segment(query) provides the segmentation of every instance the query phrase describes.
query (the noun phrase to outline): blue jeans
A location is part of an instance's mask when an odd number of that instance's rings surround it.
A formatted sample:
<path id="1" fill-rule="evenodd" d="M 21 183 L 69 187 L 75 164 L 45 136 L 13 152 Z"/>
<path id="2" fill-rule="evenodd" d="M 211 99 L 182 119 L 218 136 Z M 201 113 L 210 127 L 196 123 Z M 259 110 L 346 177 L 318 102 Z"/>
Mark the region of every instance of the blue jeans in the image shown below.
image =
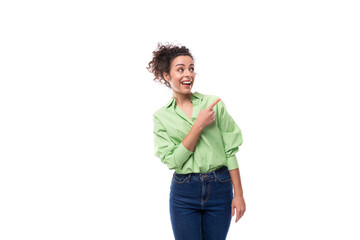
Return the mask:
<path id="1" fill-rule="evenodd" d="M 171 184 L 169 202 L 171 223 L 175 239 L 178 240 L 225 240 L 231 223 L 231 205 L 233 197 L 233 187 L 229 172 L 226 166 L 223 166 L 214 171 L 206 173 L 200 173 L 178 174 L 174 172 Z"/>

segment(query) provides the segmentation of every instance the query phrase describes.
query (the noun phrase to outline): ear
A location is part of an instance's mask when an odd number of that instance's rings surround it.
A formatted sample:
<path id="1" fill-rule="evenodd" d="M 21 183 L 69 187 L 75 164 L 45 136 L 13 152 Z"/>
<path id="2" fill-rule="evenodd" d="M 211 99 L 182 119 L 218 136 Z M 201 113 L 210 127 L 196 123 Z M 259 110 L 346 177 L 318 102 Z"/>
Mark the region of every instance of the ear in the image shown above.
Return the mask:
<path id="1" fill-rule="evenodd" d="M 171 79 L 169 74 L 168 74 L 165 72 L 163 72 L 163 76 L 166 81 L 169 82 L 170 78 Z"/>

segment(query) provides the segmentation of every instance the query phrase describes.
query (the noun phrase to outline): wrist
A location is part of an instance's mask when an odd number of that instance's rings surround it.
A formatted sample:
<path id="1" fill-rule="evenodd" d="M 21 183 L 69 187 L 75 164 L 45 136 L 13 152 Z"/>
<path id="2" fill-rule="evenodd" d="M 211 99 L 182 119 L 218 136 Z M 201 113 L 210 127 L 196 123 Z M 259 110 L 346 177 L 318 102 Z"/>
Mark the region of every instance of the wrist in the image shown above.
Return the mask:
<path id="1" fill-rule="evenodd" d="M 202 131 L 203 130 L 203 126 L 197 121 L 195 121 L 194 125 L 193 123 L 193 127 L 194 127 L 199 130 Z"/>
<path id="2" fill-rule="evenodd" d="M 234 197 L 243 197 L 243 193 L 234 193 Z"/>

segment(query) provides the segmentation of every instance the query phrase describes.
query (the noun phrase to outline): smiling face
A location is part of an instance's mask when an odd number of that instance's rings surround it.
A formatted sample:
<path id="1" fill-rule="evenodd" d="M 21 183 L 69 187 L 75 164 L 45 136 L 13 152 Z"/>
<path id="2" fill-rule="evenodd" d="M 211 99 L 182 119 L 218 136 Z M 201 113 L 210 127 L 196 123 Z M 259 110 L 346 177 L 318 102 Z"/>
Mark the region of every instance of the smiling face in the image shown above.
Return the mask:
<path id="1" fill-rule="evenodd" d="M 194 83 L 195 75 L 196 75 L 194 69 L 194 63 L 193 59 L 189 56 L 177 56 L 172 62 L 170 68 L 170 75 L 165 72 L 163 74 L 165 80 L 169 82 L 173 90 L 174 91 L 181 94 L 187 94 L 191 93 L 191 89 Z"/>

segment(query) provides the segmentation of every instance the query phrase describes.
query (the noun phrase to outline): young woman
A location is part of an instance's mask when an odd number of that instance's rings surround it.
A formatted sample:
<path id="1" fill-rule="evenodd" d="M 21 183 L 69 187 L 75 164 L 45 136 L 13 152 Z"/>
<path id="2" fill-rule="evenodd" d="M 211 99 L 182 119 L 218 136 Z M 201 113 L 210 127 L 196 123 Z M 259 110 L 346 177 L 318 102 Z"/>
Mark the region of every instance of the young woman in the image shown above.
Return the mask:
<path id="1" fill-rule="evenodd" d="M 155 154 L 170 170 L 174 169 L 169 198 L 170 216 L 173 232 L 176 240 L 217 240 L 226 239 L 232 217 L 236 213 L 236 223 L 242 216 L 246 210 L 237 159 L 235 155 L 243 141 L 241 131 L 227 111 L 224 102 L 216 96 L 202 94 L 198 92 L 191 92 L 195 79 L 194 60 L 189 50 L 184 46 L 159 43 L 147 68 L 155 76 L 154 80 L 164 84 L 172 90 L 172 99 L 164 106 L 153 113 Z"/>

